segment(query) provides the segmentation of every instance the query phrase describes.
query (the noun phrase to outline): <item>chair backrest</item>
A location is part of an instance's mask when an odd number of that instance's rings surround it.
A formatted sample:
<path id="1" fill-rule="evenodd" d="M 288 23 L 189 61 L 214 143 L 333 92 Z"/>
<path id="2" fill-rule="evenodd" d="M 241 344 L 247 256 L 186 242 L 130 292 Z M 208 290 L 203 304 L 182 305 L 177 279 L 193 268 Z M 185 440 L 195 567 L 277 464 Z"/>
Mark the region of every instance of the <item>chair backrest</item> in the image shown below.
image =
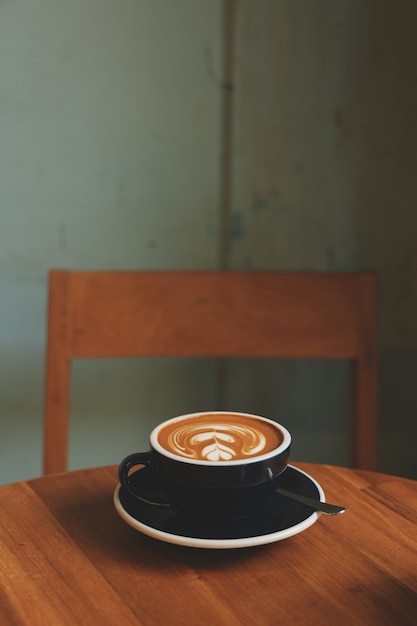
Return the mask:
<path id="1" fill-rule="evenodd" d="M 44 473 L 55 473 L 67 470 L 70 381 L 70 363 L 72 359 L 111 357 L 211 356 L 220 357 L 284 357 L 348 359 L 353 362 L 352 381 L 351 466 L 363 469 L 377 469 L 377 366 L 376 279 L 370 274 L 190 271 L 82 271 L 52 270 L 49 276 L 49 291 L 44 449 Z"/>

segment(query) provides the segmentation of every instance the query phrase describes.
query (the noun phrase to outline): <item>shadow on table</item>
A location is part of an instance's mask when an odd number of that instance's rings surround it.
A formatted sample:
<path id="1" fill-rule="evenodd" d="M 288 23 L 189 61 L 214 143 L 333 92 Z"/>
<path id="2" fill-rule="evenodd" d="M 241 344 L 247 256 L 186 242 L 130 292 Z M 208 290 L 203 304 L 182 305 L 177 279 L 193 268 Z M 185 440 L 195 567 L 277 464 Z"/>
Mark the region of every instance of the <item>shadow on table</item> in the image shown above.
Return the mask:
<path id="1" fill-rule="evenodd" d="M 86 480 L 85 472 L 74 472 L 67 489 L 62 490 L 62 477 L 49 477 L 48 481 L 36 480 L 30 481 L 30 485 L 72 540 L 87 557 L 101 569 L 109 567 L 117 568 L 117 564 L 129 565 L 133 568 L 139 565 L 143 570 L 168 569 L 185 563 L 190 567 L 202 567 L 210 569 L 249 561 L 270 548 L 270 546 L 261 546 L 238 549 L 226 549 L 212 550 L 174 545 L 157 540 L 142 534 L 126 524 L 118 515 L 113 504 L 113 494 L 117 483 L 109 470 L 103 487 L 103 478 L 97 483 L 94 473 L 91 474 L 91 481 Z"/>

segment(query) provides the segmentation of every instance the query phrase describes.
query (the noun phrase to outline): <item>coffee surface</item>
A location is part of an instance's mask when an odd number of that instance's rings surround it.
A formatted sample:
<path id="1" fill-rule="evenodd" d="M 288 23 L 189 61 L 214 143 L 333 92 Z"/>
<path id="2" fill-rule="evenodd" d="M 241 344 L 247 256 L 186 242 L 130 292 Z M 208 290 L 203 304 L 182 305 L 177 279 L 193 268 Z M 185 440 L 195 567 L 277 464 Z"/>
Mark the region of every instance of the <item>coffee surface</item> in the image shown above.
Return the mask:
<path id="1" fill-rule="evenodd" d="M 192 459 L 206 461 L 231 461 L 245 459 L 261 455 L 273 450 L 281 444 L 283 439 L 278 427 L 250 416 L 224 413 L 225 414 L 209 414 L 197 415 L 173 421 L 161 428 L 158 434 L 158 442 L 166 450 L 180 456 Z"/>

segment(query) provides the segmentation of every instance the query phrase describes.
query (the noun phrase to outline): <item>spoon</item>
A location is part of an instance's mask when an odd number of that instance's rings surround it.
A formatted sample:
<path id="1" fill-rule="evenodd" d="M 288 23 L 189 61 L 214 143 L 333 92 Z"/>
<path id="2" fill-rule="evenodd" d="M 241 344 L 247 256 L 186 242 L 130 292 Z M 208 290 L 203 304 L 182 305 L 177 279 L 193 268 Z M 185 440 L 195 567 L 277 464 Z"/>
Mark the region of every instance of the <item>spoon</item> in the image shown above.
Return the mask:
<path id="1" fill-rule="evenodd" d="M 288 491 L 280 488 L 275 488 L 275 493 L 283 496 L 303 504 L 313 509 L 321 512 L 328 515 L 335 515 L 343 513 L 345 511 L 345 507 L 335 505 L 324 502 Z"/>

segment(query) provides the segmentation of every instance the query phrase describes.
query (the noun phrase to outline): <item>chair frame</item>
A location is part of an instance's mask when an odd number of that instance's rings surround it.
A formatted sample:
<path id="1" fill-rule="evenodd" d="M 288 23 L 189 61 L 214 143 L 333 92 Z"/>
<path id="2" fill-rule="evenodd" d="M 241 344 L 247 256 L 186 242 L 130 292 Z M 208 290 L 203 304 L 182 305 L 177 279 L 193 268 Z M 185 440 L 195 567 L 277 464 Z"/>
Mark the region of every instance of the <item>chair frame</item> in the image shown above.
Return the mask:
<path id="1" fill-rule="evenodd" d="M 71 365 L 72 359 L 95 358 L 184 356 L 203 357 L 275 357 L 349 359 L 353 362 L 352 381 L 351 466 L 374 471 L 377 467 L 377 299 L 376 279 L 373 274 L 353 273 L 202 271 L 87 271 L 53 270 L 49 273 L 46 378 L 44 425 L 44 474 L 57 473 L 67 470 Z"/>

